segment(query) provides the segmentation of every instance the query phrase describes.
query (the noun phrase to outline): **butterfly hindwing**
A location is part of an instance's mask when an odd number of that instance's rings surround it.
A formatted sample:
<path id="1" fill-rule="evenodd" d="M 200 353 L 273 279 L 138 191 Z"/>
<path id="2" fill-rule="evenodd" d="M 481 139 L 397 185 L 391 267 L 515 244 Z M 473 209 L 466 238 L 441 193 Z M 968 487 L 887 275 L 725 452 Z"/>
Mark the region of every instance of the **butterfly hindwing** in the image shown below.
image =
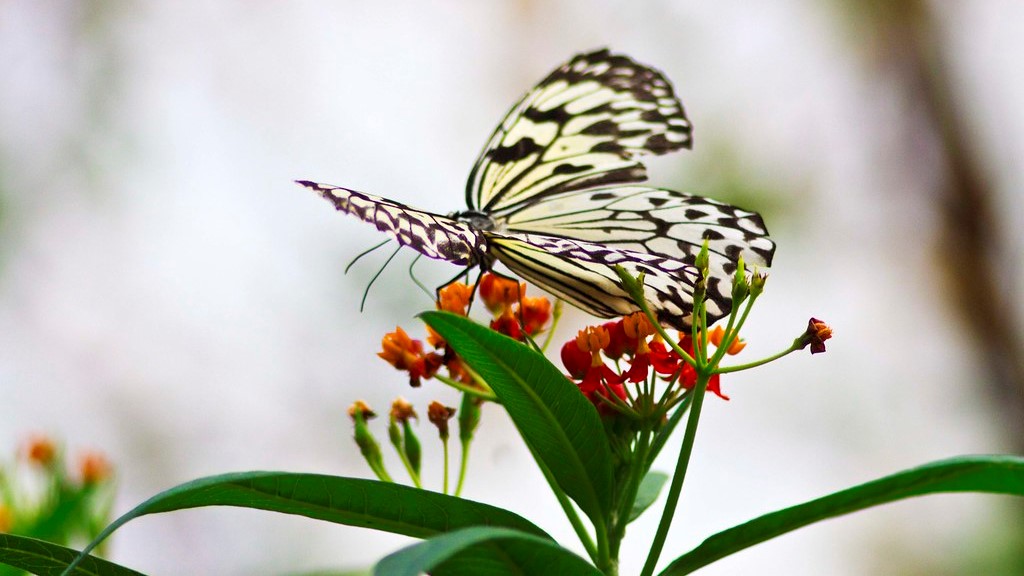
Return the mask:
<path id="1" fill-rule="evenodd" d="M 645 296 L 652 309 L 663 324 L 682 330 L 689 328 L 693 305 L 693 288 L 699 276 L 697 268 L 679 261 L 645 253 L 563 238 L 526 234 L 504 234 L 488 233 L 491 254 L 518 275 L 579 308 L 599 317 L 608 318 L 633 312 L 639 309 L 621 287 L 614 266 L 619 265 L 634 276 L 642 272 L 645 276 Z M 712 322 L 728 313 L 730 304 L 726 289 L 717 279 L 708 279 L 707 319 Z"/>
<path id="2" fill-rule="evenodd" d="M 660 256 L 692 265 L 704 242 L 708 241 L 710 260 L 710 276 L 728 281 L 735 270 L 738 258 L 742 256 L 747 266 L 769 267 L 774 250 L 774 242 L 769 239 L 763 221 L 758 214 L 706 198 L 668 190 L 639 186 L 626 186 L 578 191 L 555 195 L 521 209 L 503 219 L 504 227 L 511 232 L 537 234 L 582 240 L 590 243 Z"/>
<path id="3" fill-rule="evenodd" d="M 577 56 L 551 73 L 513 107 L 492 136 L 472 171 L 467 186 L 467 202 L 470 208 L 496 215 L 514 211 L 525 203 L 556 193 L 605 185 L 643 181 L 646 177 L 645 167 L 634 157 L 644 154 L 662 154 L 691 146 L 691 126 L 668 81 L 657 71 L 642 65 L 625 56 L 601 50 Z"/>
<path id="4" fill-rule="evenodd" d="M 428 257 L 466 266 L 476 265 L 484 251 L 485 240 L 480 231 L 466 223 L 446 216 L 418 210 L 394 201 L 344 188 L 307 181 L 296 181 L 301 185 L 311 189 L 334 204 L 337 210 L 351 214 L 367 222 L 375 224 L 377 229 L 394 237 L 401 245 L 408 246 Z"/>

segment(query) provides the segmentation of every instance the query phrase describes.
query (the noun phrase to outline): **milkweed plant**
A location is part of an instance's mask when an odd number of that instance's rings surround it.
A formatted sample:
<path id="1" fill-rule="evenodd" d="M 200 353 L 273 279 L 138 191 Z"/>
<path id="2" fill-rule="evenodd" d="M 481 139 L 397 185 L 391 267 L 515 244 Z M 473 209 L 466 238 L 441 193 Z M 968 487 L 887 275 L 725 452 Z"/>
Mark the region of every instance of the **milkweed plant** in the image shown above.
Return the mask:
<path id="1" fill-rule="evenodd" d="M 379 357 L 406 375 L 411 386 L 437 381 L 457 391 L 462 400 L 455 407 L 432 401 L 425 411 L 429 435 L 416 431 L 420 415 L 413 405 L 399 397 L 389 408 L 383 433 L 375 424 L 376 410 L 358 400 L 347 410 L 354 427 L 354 439 L 376 480 L 305 473 L 241 472 L 198 479 L 160 493 L 114 521 L 82 552 L 26 535 L 0 534 L 0 562 L 36 574 L 140 574 L 91 554 L 111 533 L 138 516 L 198 507 L 223 505 L 260 509 L 404 535 L 420 540 L 381 559 L 372 569 L 374 575 L 550 574 L 591 576 L 619 574 L 619 553 L 631 522 L 660 505 L 657 532 L 642 538 L 648 553 L 640 575 L 685 575 L 748 547 L 815 522 L 905 498 L 943 492 L 983 492 L 1024 496 L 1024 459 L 1007 456 L 965 456 L 929 463 L 773 512 L 712 535 L 688 552 L 665 551 L 665 541 L 672 524 L 686 519 L 677 509 L 707 394 L 726 400 L 720 381 L 730 373 L 752 369 L 796 351 L 823 352 L 833 330 L 825 323 L 812 317 L 789 345 L 773 356 L 744 362 L 734 360 L 746 345 L 739 335 L 766 283 L 765 274 L 747 272 L 741 262 L 733 280 L 731 313 L 713 328 L 706 325 L 703 282 L 696 283 L 689 331 L 670 333 L 661 326 L 642 297 L 644 279 L 619 270 L 622 288 L 635 299 L 638 311 L 616 320 L 584 328 L 558 348 L 559 363 L 547 359 L 560 306 L 543 297 L 527 296 L 525 284 L 490 273 L 483 275 L 475 294 L 492 316 L 486 326 L 468 318 L 475 291 L 467 284 L 453 283 L 440 290 L 436 309 L 419 315 L 426 326 L 426 341 L 412 338 L 402 327 L 384 336 Z M 522 514 L 460 497 L 469 468 L 469 454 L 485 403 L 502 408 L 513 422 L 579 540 L 585 556 L 572 551 Z M 428 435 L 443 445 L 443 477 L 431 485 L 422 475 L 422 443 Z M 678 450 L 673 471 L 651 469 L 656 457 L 665 449 Z M 385 443 L 396 453 L 400 468 L 386 465 Z M 707 264 L 704 251 L 697 259 L 698 269 Z M 449 454 L 458 450 L 458 465 Z"/>

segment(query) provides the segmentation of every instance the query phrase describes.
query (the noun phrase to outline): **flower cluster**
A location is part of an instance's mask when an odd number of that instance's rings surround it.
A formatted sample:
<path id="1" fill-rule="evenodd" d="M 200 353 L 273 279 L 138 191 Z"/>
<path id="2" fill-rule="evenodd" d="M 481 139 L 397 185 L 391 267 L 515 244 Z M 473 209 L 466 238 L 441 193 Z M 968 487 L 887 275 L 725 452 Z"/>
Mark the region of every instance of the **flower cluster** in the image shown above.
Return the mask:
<path id="1" fill-rule="evenodd" d="M 692 389 L 697 381 L 697 374 L 693 366 L 663 340 L 643 313 L 637 312 L 619 320 L 582 329 L 575 339 L 569 341 L 561 348 L 561 359 L 570 376 L 585 396 L 601 409 L 607 409 L 615 397 L 624 402 L 627 398 L 626 384 L 642 384 L 654 375 L 667 382 L 676 383 L 683 389 Z M 692 358 L 694 351 L 690 335 L 679 334 L 678 346 Z M 714 374 L 709 381 L 707 390 L 726 400 L 720 389 L 719 374 Z M 724 332 L 719 326 L 708 335 L 708 341 L 716 346 L 721 345 Z M 726 353 L 735 354 L 742 350 L 746 343 L 736 339 L 730 345 Z M 627 368 L 618 370 L 608 365 L 605 359 L 612 360 L 618 369 L 623 362 Z"/>
<path id="2" fill-rule="evenodd" d="M 48 436 L 36 435 L 31 437 L 19 448 L 17 458 L 11 467 L 0 461 L 0 531 L 48 540 L 61 544 L 92 540 L 108 522 L 113 498 L 113 466 L 104 455 L 95 451 L 84 451 L 77 456 L 77 466 L 69 467 L 60 445 Z"/>
<path id="3" fill-rule="evenodd" d="M 483 275 L 479 285 L 479 297 L 493 316 L 489 326 L 496 331 L 521 341 L 539 334 L 551 319 L 551 301 L 543 297 L 526 297 L 526 284 L 490 273 Z M 475 385 L 472 378 L 456 354 L 449 348 L 441 337 L 428 327 L 427 342 L 434 350 L 427 352 L 422 341 L 413 339 L 400 326 L 394 331 L 385 335 L 382 341 L 382 351 L 377 355 L 399 370 L 408 372 L 411 387 L 421 386 L 421 380 L 433 378 L 442 366 L 447 368 L 450 378 L 470 386 Z M 468 314 L 474 288 L 464 283 L 454 282 L 439 290 L 437 309 L 464 316 Z"/>

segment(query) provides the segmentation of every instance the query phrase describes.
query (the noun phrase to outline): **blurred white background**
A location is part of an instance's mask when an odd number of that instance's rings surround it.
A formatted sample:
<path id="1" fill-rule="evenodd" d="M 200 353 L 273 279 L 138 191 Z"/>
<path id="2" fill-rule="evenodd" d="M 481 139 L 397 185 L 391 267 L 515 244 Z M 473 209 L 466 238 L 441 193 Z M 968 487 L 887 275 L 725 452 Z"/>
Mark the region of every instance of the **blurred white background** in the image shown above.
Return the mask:
<path id="1" fill-rule="evenodd" d="M 837 333 L 825 355 L 796 354 L 760 370 L 722 379 L 731 402 L 710 401 L 665 561 L 719 530 L 767 512 L 933 459 L 965 453 L 1022 452 L 1020 345 L 1024 186 L 1023 3 L 817 2 L 790 0 L 771 4 L 672 2 L 228 2 L 214 3 L 0 2 L 0 446 L 7 454 L 31 431 L 104 450 L 118 467 L 118 514 L 166 487 L 207 474 L 262 469 L 370 476 L 350 437 L 346 406 L 359 397 L 382 411 L 399 394 L 418 404 L 456 398 L 433 381 L 417 391 L 375 355 L 382 335 L 399 323 L 421 338 L 414 314 L 432 306 L 404 272 L 413 254 L 400 254 L 358 312 L 362 291 L 385 257 L 376 253 L 343 276 L 346 261 L 383 238 L 370 226 L 342 216 L 291 181 L 302 178 L 348 186 L 444 213 L 461 207 L 470 165 L 505 110 L 529 87 L 575 53 L 606 45 L 661 69 L 672 80 L 695 126 L 695 150 L 650 161 L 652 184 L 720 197 L 762 212 L 779 246 L 767 292 L 748 325 L 747 359 L 785 348 L 812 315 L 826 320 Z M 1004 557 L 1006 542 L 1020 538 L 1021 506 L 1006 498 L 946 494 L 882 508 L 796 532 L 708 567 L 706 574 L 962 574 Z M 115 534 L 113 560 L 150 574 L 282 574 L 322 568 L 359 568 L 410 541 L 405 538 L 256 511 L 205 509 L 139 519 Z M 568 544 L 575 539 L 508 420 L 492 407 L 485 412 L 465 496 L 520 511 Z M 635 524 L 623 556 L 623 574 L 637 573 L 659 514 L 650 513 Z M 435 284 L 457 272 L 445 263 L 420 263 L 420 277 Z M 566 338 L 591 319 L 573 311 L 561 324 Z M 439 486 L 435 443 L 427 442 L 427 472 Z M 667 449 L 661 469 L 670 470 L 675 450 Z"/>

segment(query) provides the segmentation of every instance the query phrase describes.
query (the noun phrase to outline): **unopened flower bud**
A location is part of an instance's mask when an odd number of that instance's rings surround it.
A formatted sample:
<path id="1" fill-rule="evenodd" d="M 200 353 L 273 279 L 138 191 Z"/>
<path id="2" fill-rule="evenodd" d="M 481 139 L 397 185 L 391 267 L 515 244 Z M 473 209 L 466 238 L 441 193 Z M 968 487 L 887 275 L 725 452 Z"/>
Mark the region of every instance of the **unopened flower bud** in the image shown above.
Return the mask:
<path id="1" fill-rule="evenodd" d="M 356 400 L 348 409 L 348 415 L 355 420 L 361 417 L 364 421 L 376 417 L 375 413 L 363 400 Z"/>
<path id="2" fill-rule="evenodd" d="M 402 423 L 403 435 L 403 451 L 415 473 L 419 474 L 421 469 L 422 453 L 421 445 L 408 419 Z"/>
<path id="3" fill-rule="evenodd" d="M 449 427 L 448 422 L 456 414 L 456 409 L 451 407 L 447 407 L 437 401 L 432 401 L 428 408 L 428 420 L 438 428 L 441 439 L 446 441 L 449 437 Z"/>
<path id="4" fill-rule="evenodd" d="M 357 401 L 349 408 L 348 412 L 354 423 L 354 439 L 368 465 L 381 480 L 392 481 L 385 471 L 380 448 L 367 424 L 367 419 L 375 417 L 374 413 L 364 401 Z"/>
<path id="5" fill-rule="evenodd" d="M 733 306 L 737 306 L 745 300 L 749 294 L 750 289 L 745 270 L 744 260 L 742 256 L 738 259 L 736 271 L 734 275 L 732 290 L 732 298 Z"/>
<path id="6" fill-rule="evenodd" d="M 797 339 L 797 343 L 798 349 L 802 349 L 810 345 L 812 354 L 814 354 L 827 351 L 824 342 L 832 337 L 832 329 L 822 321 L 812 317 L 809 321 L 807 329 L 803 335 Z"/>
<path id="7" fill-rule="evenodd" d="M 763 291 L 768 277 L 766 273 L 756 272 L 752 274 L 750 285 L 750 297 L 758 297 Z"/>
<path id="8" fill-rule="evenodd" d="M 47 436 L 43 435 L 36 435 L 29 438 L 24 447 L 23 452 L 25 459 L 34 464 L 45 467 L 54 463 L 57 457 L 57 448 L 55 442 Z"/>
<path id="9" fill-rule="evenodd" d="M 99 484 L 111 478 L 113 474 L 113 468 L 109 460 L 101 453 L 94 451 L 90 451 L 82 454 L 79 458 L 79 470 L 83 485 L 87 486 Z"/>
<path id="10" fill-rule="evenodd" d="M 475 430 L 480 422 L 482 399 L 472 394 L 463 394 L 462 402 L 458 413 L 459 437 L 461 442 L 466 443 L 472 440 Z"/>
<path id="11" fill-rule="evenodd" d="M 398 397 L 393 401 L 390 412 L 390 416 L 391 420 L 401 423 L 405 423 L 411 418 L 417 418 L 416 414 L 411 403 L 410 403 L 402 397 Z"/>

